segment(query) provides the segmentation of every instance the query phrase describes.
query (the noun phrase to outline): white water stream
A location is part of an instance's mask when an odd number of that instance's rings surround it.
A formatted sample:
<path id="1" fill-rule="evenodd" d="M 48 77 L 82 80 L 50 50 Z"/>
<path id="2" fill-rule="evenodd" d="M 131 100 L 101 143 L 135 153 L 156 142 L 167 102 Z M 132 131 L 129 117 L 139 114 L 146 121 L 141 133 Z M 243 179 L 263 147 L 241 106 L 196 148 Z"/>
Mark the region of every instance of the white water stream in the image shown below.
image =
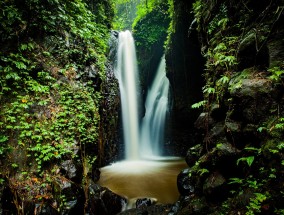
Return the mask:
<path id="1" fill-rule="evenodd" d="M 138 95 L 139 91 L 138 74 L 136 54 L 134 40 L 130 32 L 129 31 L 119 32 L 118 52 L 117 54 L 118 58 L 117 65 L 115 71 L 116 76 L 119 82 L 121 101 L 122 116 L 123 130 L 123 137 L 125 148 L 125 160 L 135 160 L 139 159 L 139 130 L 138 109 L 139 99 Z"/>
<path id="2" fill-rule="evenodd" d="M 146 104 L 145 102 L 146 111 L 145 115 L 142 121 L 140 141 L 141 147 L 142 157 L 149 158 L 163 155 L 162 154 L 162 144 L 164 140 L 164 134 L 166 117 L 168 109 L 169 81 L 166 76 L 166 67 L 165 58 L 163 55 L 158 69 L 154 80 L 151 86 L 148 91 L 147 95 Z"/>
<path id="3" fill-rule="evenodd" d="M 146 110 L 140 126 L 139 118 L 138 114 L 141 102 L 140 100 L 141 94 L 139 84 L 139 79 L 134 41 L 133 37 L 129 31 L 126 31 L 119 34 L 118 60 L 115 72 L 119 82 L 121 98 L 122 115 L 125 152 L 125 160 L 138 160 L 146 158 L 151 158 L 161 156 L 161 145 L 164 139 L 165 120 L 168 108 L 169 80 L 167 79 L 165 71 L 166 65 L 164 56 L 162 58 L 154 79 L 148 90 L 145 105 Z"/>

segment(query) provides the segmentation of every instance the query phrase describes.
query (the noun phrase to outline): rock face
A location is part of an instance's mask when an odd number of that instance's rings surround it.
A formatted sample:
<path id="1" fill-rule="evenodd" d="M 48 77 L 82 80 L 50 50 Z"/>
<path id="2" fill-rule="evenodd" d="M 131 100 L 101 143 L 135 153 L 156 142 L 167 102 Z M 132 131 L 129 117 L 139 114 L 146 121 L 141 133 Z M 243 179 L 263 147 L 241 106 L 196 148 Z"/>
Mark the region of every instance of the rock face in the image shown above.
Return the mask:
<path id="1" fill-rule="evenodd" d="M 173 214 L 257 214 L 283 214 L 283 207 L 280 202 L 284 200 L 284 196 L 279 191 L 279 187 L 283 188 L 283 184 L 278 180 L 283 180 L 283 166 L 284 148 L 281 143 L 283 138 L 284 94 L 283 76 L 284 72 L 284 59 L 283 54 L 280 50 L 284 50 L 283 39 L 283 11 L 277 11 L 284 1 L 264 1 L 257 3 L 253 1 L 247 1 L 244 5 L 236 1 L 200 1 L 194 3 L 195 17 L 198 24 L 197 28 L 202 50 L 207 58 L 205 75 L 204 98 L 206 102 L 202 112 L 196 119 L 195 126 L 202 135 L 203 141 L 198 141 L 193 145 L 189 145 L 187 152 L 186 159 L 189 168 L 179 174 L 177 181 L 181 198 L 172 208 Z M 238 23 L 243 26 L 242 30 L 237 27 Z M 176 5 L 182 2 L 177 0 Z M 252 206 L 256 204 L 256 209 Z"/>
<path id="2" fill-rule="evenodd" d="M 3 187 L 1 191 L 1 214 L 14 214 L 19 213 L 40 215 L 63 214 L 69 215 L 73 214 L 106 215 L 110 215 L 117 214 L 125 209 L 126 205 L 126 199 L 112 192 L 108 189 L 100 186 L 91 181 L 87 182 L 89 183 L 88 189 L 84 190 L 81 186 L 59 175 L 54 178 L 52 187 L 41 187 L 41 183 L 40 179 L 35 178 L 30 182 L 25 181 L 20 184 L 16 181 L 10 182 L 10 186 Z M 22 185 L 27 184 L 28 182 L 30 186 L 28 192 Z M 16 190 L 20 195 L 15 192 Z M 15 182 L 18 184 L 13 184 Z M 37 194 L 38 192 L 42 194 Z"/>
<path id="3" fill-rule="evenodd" d="M 202 100 L 202 76 L 204 65 L 204 60 L 201 54 L 201 49 L 199 45 L 197 32 L 195 28 L 195 24 L 193 14 L 188 12 L 192 10 L 192 2 L 185 0 L 174 0 L 174 9 L 177 13 L 174 13 L 174 26 L 173 24 L 174 31 L 171 35 L 171 39 L 166 54 L 167 72 L 167 76 L 169 79 L 171 87 L 171 92 L 172 106 L 170 112 L 171 113 L 170 120 L 170 135 L 171 137 L 169 141 L 172 147 L 170 148 L 171 154 L 183 155 L 184 157 L 188 146 L 194 146 L 194 140 L 197 139 L 193 124 L 198 116 L 198 111 L 191 108 L 191 105 Z"/>
<path id="4" fill-rule="evenodd" d="M 178 175 L 177 180 L 177 186 L 180 194 L 184 196 L 188 196 L 193 193 L 194 193 L 194 188 L 191 184 L 190 179 L 190 169 L 185 169 Z"/>
<path id="5" fill-rule="evenodd" d="M 87 210 L 89 214 L 94 214 L 108 215 L 117 214 L 125 209 L 127 200 L 119 195 L 115 194 L 108 189 L 93 183 L 91 183 L 89 187 L 88 205 L 86 210 Z"/>

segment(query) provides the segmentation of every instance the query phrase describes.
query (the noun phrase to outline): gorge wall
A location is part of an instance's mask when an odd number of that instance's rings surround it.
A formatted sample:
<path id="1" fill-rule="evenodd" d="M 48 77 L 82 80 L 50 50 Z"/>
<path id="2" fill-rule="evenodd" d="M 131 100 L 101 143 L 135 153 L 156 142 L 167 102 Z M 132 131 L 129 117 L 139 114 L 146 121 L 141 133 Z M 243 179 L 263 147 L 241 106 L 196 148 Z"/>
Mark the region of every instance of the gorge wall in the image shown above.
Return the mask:
<path id="1" fill-rule="evenodd" d="M 94 210 L 102 210 L 101 214 L 106 213 L 103 209 L 96 208 L 96 200 L 89 197 L 95 193 L 102 197 L 101 192 L 105 193 L 109 199 L 112 195 L 110 191 L 103 189 L 93 183 L 99 178 L 98 167 L 114 160 L 117 153 L 116 149 L 119 101 L 119 97 L 117 83 L 107 57 L 108 40 L 114 11 L 112 2 L 103 0 L 87 1 L 72 1 L 51 0 L 47 1 L 27 0 L 16 1 L 12 0 L 0 2 L 0 97 L 1 102 L 0 107 L 0 161 L 1 165 L 0 178 L 0 214 L 82 214 L 87 213 L 94 214 Z M 103 208 L 102 203 L 99 207 Z"/>
<path id="2" fill-rule="evenodd" d="M 183 171 L 178 178 L 178 184 L 181 195 L 180 201 L 176 203 L 174 214 L 283 214 L 283 208 L 282 203 L 284 196 L 282 191 L 283 187 L 283 127 L 284 102 L 283 91 L 283 62 L 283 1 L 212 1 L 198 0 L 192 4 L 181 1 L 174 1 L 176 6 L 181 5 L 185 9 L 188 3 L 190 8 L 187 12 L 176 10 L 176 17 L 181 18 L 183 13 L 187 13 L 188 18 L 193 11 L 195 20 L 187 31 L 198 31 L 198 38 L 201 52 L 205 58 L 204 70 L 203 99 L 192 106 L 202 109 L 201 113 L 195 123 L 195 127 L 203 136 L 203 141 L 199 142 L 197 138 L 194 145 L 188 145 L 189 149 L 186 158 L 189 168 Z M 170 67 L 176 60 L 167 55 L 170 66 L 168 74 L 173 83 L 174 77 L 184 75 L 184 70 L 180 69 L 175 72 L 176 66 Z M 189 91 L 184 91 L 185 77 L 183 83 L 179 81 L 176 85 L 178 97 L 185 98 Z M 191 57 L 191 50 L 182 48 L 182 52 L 186 52 L 188 57 L 186 61 L 188 66 L 196 62 L 196 56 Z M 169 53 L 177 48 L 174 37 L 171 38 L 173 43 Z M 186 39 L 189 44 L 193 39 L 189 36 L 180 39 Z M 186 74 L 190 77 L 190 68 Z M 192 73 L 200 73 L 198 69 Z M 185 100 L 191 104 L 190 99 Z M 184 22 L 183 18 L 180 22 Z"/>

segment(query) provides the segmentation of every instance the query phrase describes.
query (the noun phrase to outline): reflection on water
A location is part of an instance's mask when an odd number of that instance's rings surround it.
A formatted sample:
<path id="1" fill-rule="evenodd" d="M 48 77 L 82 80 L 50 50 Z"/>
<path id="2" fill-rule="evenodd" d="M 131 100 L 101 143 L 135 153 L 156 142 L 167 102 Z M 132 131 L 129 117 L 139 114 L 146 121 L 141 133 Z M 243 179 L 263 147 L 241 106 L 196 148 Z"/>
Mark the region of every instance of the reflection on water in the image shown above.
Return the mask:
<path id="1" fill-rule="evenodd" d="M 114 192 L 129 199 L 133 199 L 141 197 L 156 198 L 159 203 L 173 203 L 178 200 L 179 195 L 176 184 L 177 176 L 182 169 L 186 168 L 186 164 L 183 160 L 179 159 L 164 159 L 162 160 L 122 161 L 103 168 L 101 170 L 101 178 L 98 183 L 102 186 L 106 187 L 110 189 Z"/>

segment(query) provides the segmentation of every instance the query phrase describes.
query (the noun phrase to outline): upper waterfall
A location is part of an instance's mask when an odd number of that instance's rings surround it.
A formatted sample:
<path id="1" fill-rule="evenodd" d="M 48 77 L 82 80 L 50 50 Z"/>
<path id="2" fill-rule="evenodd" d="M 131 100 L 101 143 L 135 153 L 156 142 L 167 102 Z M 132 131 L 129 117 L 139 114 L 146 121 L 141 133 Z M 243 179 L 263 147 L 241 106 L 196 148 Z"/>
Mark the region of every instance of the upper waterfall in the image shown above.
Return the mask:
<path id="1" fill-rule="evenodd" d="M 115 73 L 119 83 L 121 99 L 123 130 L 123 136 L 125 148 L 125 160 L 138 160 L 142 158 L 147 158 L 157 156 L 161 156 L 161 144 L 164 138 L 164 133 L 165 123 L 168 107 L 169 81 L 166 76 L 165 70 L 166 66 L 164 55 L 161 61 L 152 84 L 148 89 L 147 96 L 145 103 L 145 114 L 140 124 L 139 115 L 138 116 L 141 100 L 140 102 L 141 94 L 139 84 L 139 79 L 134 41 L 133 37 L 129 31 L 119 32 L 117 59 L 117 64 L 115 69 Z"/>
<path id="2" fill-rule="evenodd" d="M 125 148 L 125 156 L 126 160 L 135 160 L 139 159 L 138 147 L 139 137 L 139 131 L 138 108 L 139 99 L 138 94 L 139 90 L 138 77 L 137 62 L 134 41 L 133 37 L 129 31 L 121 32 L 120 31 L 119 35 L 117 59 L 117 63 L 115 71 L 119 84 L 121 99 L 122 117 L 123 125 L 123 129 Z"/>

